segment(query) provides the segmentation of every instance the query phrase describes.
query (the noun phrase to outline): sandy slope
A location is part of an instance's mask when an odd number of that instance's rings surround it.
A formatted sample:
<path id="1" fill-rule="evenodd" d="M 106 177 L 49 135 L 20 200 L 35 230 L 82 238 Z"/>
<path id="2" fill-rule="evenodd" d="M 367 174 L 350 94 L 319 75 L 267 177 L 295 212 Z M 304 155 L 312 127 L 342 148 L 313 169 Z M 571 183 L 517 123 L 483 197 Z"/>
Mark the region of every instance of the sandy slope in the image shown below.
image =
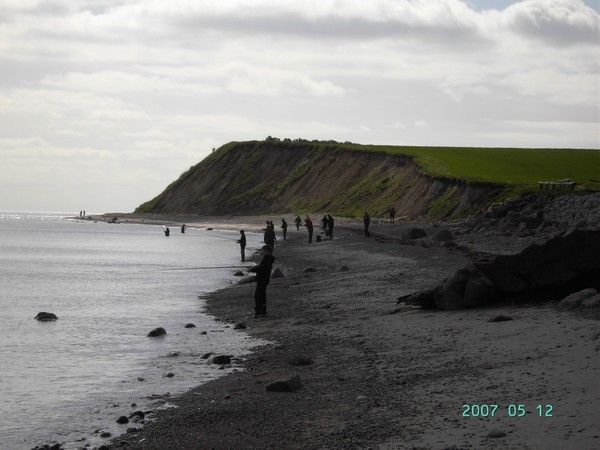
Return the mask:
<path id="1" fill-rule="evenodd" d="M 599 373 L 600 322 L 569 312 L 558 312 L 555 302 L 528 304 L 507 303 L 484 309 L 444 312 L 400 307 L 394 298 L 433 285 L 470 260 L 466 252 L 439 246 L 400 245 L 392 239 L 367 239 L 358 233 L 359 223 L 346 221 L 347 229 L 336 228 L 336 239 L 307 245 L 306 231 L 290 228 L 288 241 L 278 241 L 275 252 L 276 264 L 287 276 L 273 281 L 268 290 L 269 318 L 252 319 L 253 285 L 234 286 L 207 296 L 207 312 L 229 322 L 246 322 L 248 333 L 273 341 L 240 364 L 225 368 L 229 375 L 199 387 L 175 400 L 179 408 L 163 411 L 141 431 L 131 432 L 114 441 L 117 445 L 127 441 L 130 449 L 368 449 L 441 449 L 446 447 L 488 449 L 592 449 L 600 447 Z M 298 373 L 305 387 L 290 393 L 266 392 L 266 383 Z M 493 417 L 463 417 L 464 405 L 499 405 Z M 228 221 L 230 226 L 260 229 L 264 218 L 239 218 Z M 403 224 L 373 226 L 379 236 L 393 236 Z M 524 405 L 524 417 L 509 417 L 509 405 Z M 512 321 L 491 323 L 487 320 L 501 313 L 513 317 Z M 506 434 L 502 438 L 485 437 L 494 427 Z M 552 404 L 552 417 L 539 417 L 538 404 L 544 414 Z M 314 266 L 316 272 L 303 271 Z"/>

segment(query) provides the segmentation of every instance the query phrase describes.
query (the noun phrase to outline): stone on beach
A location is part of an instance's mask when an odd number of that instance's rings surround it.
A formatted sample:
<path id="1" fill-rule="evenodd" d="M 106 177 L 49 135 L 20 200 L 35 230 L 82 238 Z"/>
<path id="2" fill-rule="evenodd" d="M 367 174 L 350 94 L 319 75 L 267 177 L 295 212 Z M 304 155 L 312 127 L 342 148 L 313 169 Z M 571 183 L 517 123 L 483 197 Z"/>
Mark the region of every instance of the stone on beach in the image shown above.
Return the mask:
<path id="1" fill-rule="evenodd" d="M 416 227 L 410 227 L 404 232 L 402 236 L 404 240 L 415 239 L 419 239 L 419 238 L 427 236 L 427 233 L 422 228 Z"/>
<path id="2" fill-rule="evenodd" d="M 585 300 L 591 297 L 598 295 L 598 292 L 592 288 L 588 288 L 583 290 L 576 292 L 568 296 L 561 301 L 558 306 L 559 309 L 570 309 L 574 308 L 578 306 Z"/>
<path id="3" fill-rule="evenodd" d="M 504 315 L 497 315 L 487 321 L 489 322 L 500 322 L 509 321 L 513 320 L 512 317 Z"/>
<path id="4" fill-rule="evenodd" d="M 120 416 L 117 420 L 116 422 L 120 424 L 125 424 L 129 423 L 129 419 L 125 416 Z"/>
<path id="5" fill-rule="evenodd" d="M 271 275 L 271 278 L 281 278 L 285 277 L 284 273 L 278 268 L 274 270 Z"/>
<path id="6" fill-rule="evenodd" d="M 35 317 L 36 320 L 44 322 L 49 321 L 53 321 L 58 320 L 58 318 L 54 313 L 44 312 L 39 312 Z"/>
<path id="7" fill-rule="evenodd" d="M 184 328 L 196 328 L 196 325 L 192 324 L 194 323 L 189 323 L 187 324 L 186 324 Z"/>
<path id="8" fill-rule="evenodd" d="M 277 392 L 292 392 L 301 389 L 303 386 L 299 375 L 296 374 L 287 378 L 278 380 L 268 384 L 266 387 L 266 391 Z"/>
<path id="9" fill-rule="evenodd" d="M 152 331 L 148 333 L 147 337 L 158 337 L 163 336 L 167 334 L 166 330 L 162 327 L 159 327 L 152 330 Z"/>
<path id="10" fill-rule="evenodd" d="M 231 363 L 231 359 L 230 355 L 212 355 L 207 359 L 206 364 L 210 365 L 213 364 L 223 365 L 224 364 L 229 364 Z"/>
<path id="11" fill-rule="evenodd" d="M 256 282 L 256 276 L 245 276 L 239 280 L 237 284 L 241 285 L 248 284 L 255 282 Z"/>
<path id="12" fill-rule="evenodd" d="M 497 428 L 493 428 L 487 433 L 486 437 L 489 438 L 499 438 L 506 437 L 506 433 L 503 431 Z"/>

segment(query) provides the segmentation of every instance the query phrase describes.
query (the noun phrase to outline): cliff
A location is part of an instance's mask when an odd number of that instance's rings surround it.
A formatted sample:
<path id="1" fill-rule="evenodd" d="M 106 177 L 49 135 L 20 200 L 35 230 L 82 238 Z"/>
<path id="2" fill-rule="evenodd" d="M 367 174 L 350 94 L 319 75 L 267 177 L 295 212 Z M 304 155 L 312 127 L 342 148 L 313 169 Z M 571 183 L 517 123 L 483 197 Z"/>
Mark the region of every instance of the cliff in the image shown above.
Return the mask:
<path id="1" fill-rule="evenodd" d="M 225 215 L 328 213 L 340 216 L 362 216 L 366 210 L 375 217 L 385 214 L 393 205 L 398 217 L 415 218 L 419 217 L 438 218 L 459 216 L 494 200 L 504 189 L 503 185 L 487 183 L 471 183 L 449 177 L 436 177 L 426 174 L 410 154 L 393 154 L 354 144 L 340 144 L 267 140 L 268 141 L 232 142 L 220 148 L 183 174 L 154 199 L 139 206 L 135 213 Z"/>

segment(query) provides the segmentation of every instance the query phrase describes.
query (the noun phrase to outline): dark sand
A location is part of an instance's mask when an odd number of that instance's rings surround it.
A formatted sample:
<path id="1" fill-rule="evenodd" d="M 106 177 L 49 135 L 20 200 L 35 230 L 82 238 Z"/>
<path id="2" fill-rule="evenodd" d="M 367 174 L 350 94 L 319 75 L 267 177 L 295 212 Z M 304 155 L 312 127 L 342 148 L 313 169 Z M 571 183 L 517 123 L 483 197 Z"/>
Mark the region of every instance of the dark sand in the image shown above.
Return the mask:
<path id="1" fill-rule="evenodd" d="M 114 439 L 114 445 L 130 449 L 414 449 L 472 448 L 483 449 L 595 449 L 600 447 L 599 376 L 600 323 L 591 316 L 556 310 L 557 301 L 506 303 L 482 309 L 447 312 L 397 306 L 396 297 L 432 286 L 471 260 L 495 250 L 486 239 L 468 238 L 470 247 L 446 248 L 425 238 L 408 246 L 397 239 L 404 224 L 372 224 L 373 239 L 360 235 L 361 223 L 355 220 L 338 220 L 334 239 L 307 245 L 307 230 L 296 231 L 289 217 L 288 241 L 277 241 L 275 268 L 282 269 L 286 277 L 272 280 L 267 292 L 269 317 L 253 319 L 253 285 L 236 285 L 206 296 L 206 312 L 226 322 L 246 322 L 246 333 L 271 341 L 241 362 L 225 368 L 228 374 L 169 401 L 178 407 L 158 411 L 141 429 Z M 154 217 L 155 223 L 259 231 L 266 217 L 199 219 L 195 217 Z M 272 381 L 299 373 L 304 388 L 290 393 L 267 392 L 265 386 Z M 464 404 L 499 405 L 494 417 L 463 417 Z M 509 405 L 525 405 L 525 417 L 509 417 Z M 496 250 L 511 245 L 516 249 L 529 243 L 515 238 L 506 243 L 497 241 Z M 552 417 L 539 417 L 537 405 L 552 405 Z M 492 323 L 486 321 L 497 314 L 511 315 L 513 321 Z M 495 427 L 506 435 L 498 438 L 485 437 Z M 273 217 L 280 240 L 279 218 Z M 142 221 L 130 215 L 120 220 Z M 144 224 L 152 220 L 144 215 Z"/>

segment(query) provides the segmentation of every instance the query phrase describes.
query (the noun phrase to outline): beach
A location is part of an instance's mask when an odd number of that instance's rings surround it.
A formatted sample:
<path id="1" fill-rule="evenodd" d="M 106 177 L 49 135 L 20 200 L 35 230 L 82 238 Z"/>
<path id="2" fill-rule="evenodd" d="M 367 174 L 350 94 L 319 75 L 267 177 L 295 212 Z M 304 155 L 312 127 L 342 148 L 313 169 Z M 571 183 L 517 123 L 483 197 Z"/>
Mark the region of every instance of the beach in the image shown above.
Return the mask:
<path id="1" fill-rule="evenodd" d="M 253 318 L 254 284 L 236 285 L 205 295 L 205 312 L 230 325 L 244 323 L 246 328 L 238 331 L 270 341 L 228 367 L 229 375 L 202 385 L 181 396 L 167 399 L 175 407 L 155 411 L 143 427 L 128 425 L 130 431 L 112 441 L 112 445 L 134 449 L 439 449 L 451 448 L 504 449 L 594 449 L 600 445 L 598 396 L 600 325 L 595 309 L 568 311 L 557 310 L 558 299 L 515 298 L 483 308 L 454 311 L 439 311 L 398 304 L 397 297 L 432 287 L 471 261 L 507 249 L 502 239 L 469 238 L 470 246 L 447 247 L 426 238 L 409 244 L 397 237 L 410 223 L 373 223 L 371 239 L 362 236 L 360 220 L 337 220 L 333 238 L 307 244 L 307 230 L 290 225 L 287 241 L 282 241 L 278 218 L 274 218 L 277 234 L 274 268 L 280 268 L 286 277 L 272 279 L 267 292 L 269 317 Z M 146 217 L 142 220 L 207 228 L 260 230 L 267 217 L 254 217 L 201 219 L 190 217 Z M 293 392 L 267 392 L 268 383 L 295 375 L 299 375 L 303 387 Z M 516 251 L 528 244 L 533 237 L 506 237 Z M 143 219 L 121 214 L 119 221 L 137 222 Z M 510 321 L 488 322 L 498 314 L 510 317 Z"/>

